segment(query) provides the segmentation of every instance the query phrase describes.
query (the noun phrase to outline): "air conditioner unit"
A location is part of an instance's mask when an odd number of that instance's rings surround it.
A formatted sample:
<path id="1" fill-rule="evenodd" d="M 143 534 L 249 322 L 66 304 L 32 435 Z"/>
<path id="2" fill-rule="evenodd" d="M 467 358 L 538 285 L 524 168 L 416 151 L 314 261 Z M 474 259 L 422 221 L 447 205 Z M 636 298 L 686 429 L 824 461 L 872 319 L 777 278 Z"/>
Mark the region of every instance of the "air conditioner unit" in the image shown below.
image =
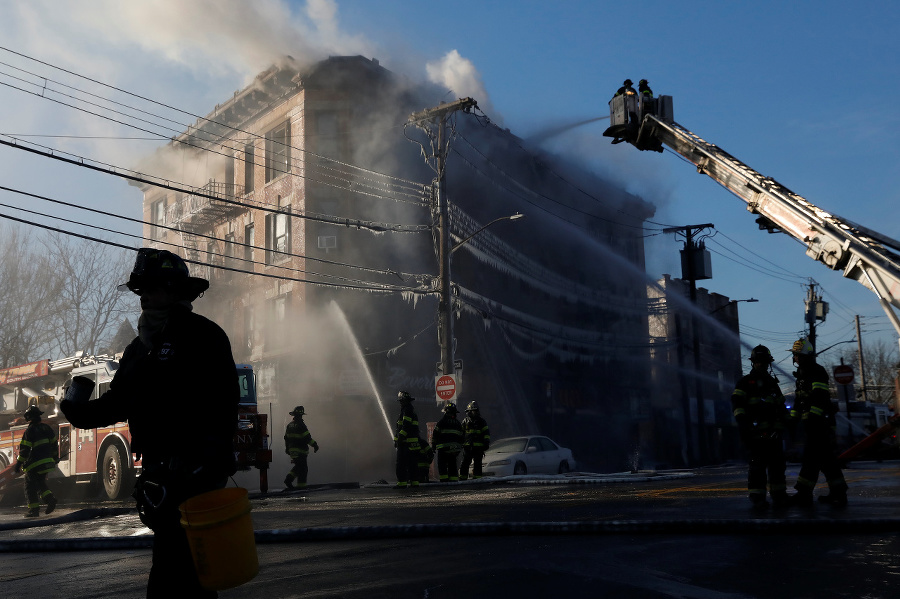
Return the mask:
<path id="1" fill-rule="evenodd" d="M 318 236 L 318 249 L 332 249 L 336 248 L 336 243 L 337 239 L 336 236 Z"/>

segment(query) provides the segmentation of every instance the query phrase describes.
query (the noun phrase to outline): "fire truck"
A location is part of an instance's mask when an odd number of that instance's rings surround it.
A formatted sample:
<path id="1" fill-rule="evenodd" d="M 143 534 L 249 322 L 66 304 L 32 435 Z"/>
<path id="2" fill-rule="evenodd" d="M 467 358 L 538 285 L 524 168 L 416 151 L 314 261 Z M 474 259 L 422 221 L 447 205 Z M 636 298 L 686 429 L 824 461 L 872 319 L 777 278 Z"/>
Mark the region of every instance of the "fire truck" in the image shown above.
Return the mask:
<path id="1" fill-rule="evenodd" d="M 854 279 L 873 292 L 896 331 L 900 336 L 900 319 L 896 311 L 900 309 L 900 241 L 824 210 L 769 177 L 762 175 L 721 148 L 703 139 L 675 121 L 672 97 L 664 95 L 654 98 L 632 93 L 615 95 L 609 103 L 610 125 L 602 135 L 613 138 L 612 144 L 627 142 L 640 150 L 662 152 L 667 147 L 694 165 L 699 173 L 708 176 L 745 202 L 747 210 L 755 216 L 759 228 L 770 233 L 785 233 L 804 245 L 808 256 L 833 270 L 841 271 L 844 277 Z M 895 406 L 895 414 L 870 435 L 843 453 L 839 458 L 846 462 L 885 439 L 896 441 L 895 429 L 900 428 L 900 406 Z"/>
<path id="2" fill-rule="evenodd" d="M 79 356 L 54 361 L 44 360 L 0 370 L 0 494 L 15 477 L 14 468 L 22 435 L 27 426 L 22 416 L 29 405 L 36 405 L 43 413 L 42 420 L 56 430 L 59 441 L 60 459 L 58 466 L 50 475 L 50 479 L 67 479 L 79 484 L 92 484 L 110 499 L 117 499 L 130 492 L 133 481 L 140 471 L 141 464 L 131 452 L 131 436 L 126 422 L 95 429 L 79 429 L 72 426 L 58 408 L 74 376 L 86 377 L 96 383 L 90 399 L 96 399 L 107 390 L 119 365 L 118 356 Z M 268 415 L 257 410 L 255 376 L 251 365 L 241 364 L 237 366 L 240 389 L 240 400 L 234 440 L 235 453 L 239 469 L 246 470 L 256 467 L 260 474 L 260 491 L 267 492 L 267 469 L 273 458 L 268 443 Z"/>

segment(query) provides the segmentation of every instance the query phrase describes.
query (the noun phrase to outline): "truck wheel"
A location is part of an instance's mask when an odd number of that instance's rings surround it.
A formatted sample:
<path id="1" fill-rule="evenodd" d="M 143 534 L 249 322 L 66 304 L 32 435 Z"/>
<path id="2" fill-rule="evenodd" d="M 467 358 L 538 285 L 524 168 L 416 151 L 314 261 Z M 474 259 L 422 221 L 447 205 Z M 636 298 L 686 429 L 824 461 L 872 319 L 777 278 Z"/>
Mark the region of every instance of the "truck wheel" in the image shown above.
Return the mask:
<path id="1" fill-rule="evenodd" d="M 115 444 L 111 444 L 106 449 L 103 455 L 99 470 L 105 493 L 108 498 L 112 500 L 118 499 L 122 494 L 124 486 L 125 469 L 124 462 L 120 451 Z"/>

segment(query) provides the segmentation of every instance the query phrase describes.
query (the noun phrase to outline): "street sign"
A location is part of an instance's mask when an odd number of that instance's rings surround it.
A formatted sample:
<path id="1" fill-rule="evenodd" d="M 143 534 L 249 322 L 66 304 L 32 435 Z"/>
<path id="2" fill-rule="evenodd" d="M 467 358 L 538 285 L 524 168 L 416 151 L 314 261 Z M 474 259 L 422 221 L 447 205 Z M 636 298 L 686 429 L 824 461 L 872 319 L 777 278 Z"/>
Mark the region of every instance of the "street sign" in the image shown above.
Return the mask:
<path id="1" fill-rule="evenodd" d="M 463 368 L 463 361 L 460 359 L 456 359 L 454 362 L 454 370 L 457 375 L 459 375 L 459 373 Z M 436 362 L 436 370 L 439 374 L 443 374 L 443 369 L 441 361 Z"/>
<path id="2" fill-rule="evenodd" d="M 836 383 L 844 385 L 851 384 L 854 380 L 854 372 L 852 366 L 842 364 L 834 367 L 833 370 L 833 375 Z"/>
<path id="3" fill-rule="evenodd" d="M 456 376 L 452 375 L 440 375 L 435 377 L 435 387 L 437 398 L 443 401 L 451 401 L 456 397 L 457 385 Z"/>

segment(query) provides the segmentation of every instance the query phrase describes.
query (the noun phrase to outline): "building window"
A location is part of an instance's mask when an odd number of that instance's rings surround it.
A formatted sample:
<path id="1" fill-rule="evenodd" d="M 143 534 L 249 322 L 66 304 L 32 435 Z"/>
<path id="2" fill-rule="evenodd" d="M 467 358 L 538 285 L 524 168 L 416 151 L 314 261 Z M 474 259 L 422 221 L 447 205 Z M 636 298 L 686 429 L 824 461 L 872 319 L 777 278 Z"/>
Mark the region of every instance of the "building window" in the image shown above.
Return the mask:
<path id="1" fill-rule="evenodd" d="M 253 222 L 244 227 L 244 241 L 245 245 L 244 249 L 245 267 L 250 270 L 253 270 L 253 263 L 252 265 L 253 258 L 254 234 L 255 230 Z"/>
<path id="2" fill-rule="evenodd" d="M 207 242 L 207 261 L 206 276 L 207 280 L 212 281 L 213 273 L 218 269 L 214 269 L 214 265 L 218 264 L 216 243 L 213 241 Z"/>
<path id="3" fill-rule="evenodd" d="M 253 143 L 245 145 L 244 150 L 244 165 L 245 169 L 244 182 L 244 193 L 252 193 L 254 189 L 254 169 L 255 165 L 254 148 Z"/>
<path id="4" fill-rule="evenodd" d="M 290 121 L 285 122 L 267 133 L 265 137 L 265 182 L 267 183 L 290 171 Z"/>
<path id="5" fill-rule="evenodd" d="M 332 112 L 317 113 L 316 120 L 316 146 L 317 150 L 320 155 L 332 158 L 340 158 L 337 115 Z"/>
<path id="6" fill-rule="evenodd" d="M 248 351 L 252 350 L 254 345 L 254 335 L 256 323 L 255 322 L 255 309 L 251 306 L 249 306 L 244 309 L 244 345 Z"/>
<path id="7" fill-rule="evenodd" d="M 234 233 L 229 233 L 225 235 L 224 260 L 224 266 L 230 269 L 240 268 L 236 260 L 236 253 L 235 237 Z M 233 270 L 223 270 L 221 273 L 222 278 L 226 280 L 231 280 L 233 274 Z"/>
<path id="8" fill-rule="evenodd" d="M 166 199 L 164 198 L 151 203 L 151 223 L 150 238 L 156 240 L 165 238 L 165 229 L 161 228 L 165 225 L 166 219 Z"/>
<path id="9" fill-rule="evenodd" d="M 266 264 L 274 264 L 289 259 L 291 250 L 290 229 L 290 204 L 286 202 L 283 206 L 280 195 L 278 199 L 279 207 L 279 212 L 266 215 Z"/>
<path id="10" fill-rule="evenodd" d="M 268 303 L 268 318 L 269 330 L 266 338 L 269 348 L 283 348 L 288 338 L 288 334 L 286 323 L 288 316 L 288 309 L 290 302 L 290 292 L 271 299 Z"/>

